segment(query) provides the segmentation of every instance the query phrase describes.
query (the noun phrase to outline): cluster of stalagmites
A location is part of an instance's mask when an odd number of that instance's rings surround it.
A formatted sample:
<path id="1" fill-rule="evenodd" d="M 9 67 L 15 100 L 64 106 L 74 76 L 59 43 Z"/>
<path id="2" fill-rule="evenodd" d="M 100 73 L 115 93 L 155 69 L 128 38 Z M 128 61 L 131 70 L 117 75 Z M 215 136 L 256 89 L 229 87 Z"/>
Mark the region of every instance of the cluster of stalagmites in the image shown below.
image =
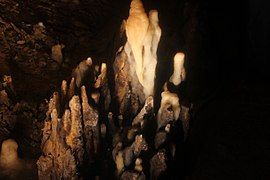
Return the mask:
<path id="1" fill-rule="evenodd" d="M 41 147 L 43 152 L 37 163 L 38 167 L 38 174 L 40 179 L 70 179 L 89 178 L 88 175 L 93 178 L 97 176 L 101 177 L 105 176 L 95 171 L 95 168 L 104 168 L 105 172 L 115 176 L 115 178 L 126 179 L 145 179 L 149 176 L 153 179 L 157 179 L 168 172 L 168 163 L 172 162 L 178 150 L 180 142 L 184 140 L 179 136 L 182 126 L 187 133 L 188 125 L 188 108 L 181 105 L 178 95 L 169 91 L 167 87 L 167 83 L 175 84 L 169 81 L 165 84 L 160 107 L 156 115 L 153 110 L 154 102 L 153 96 L 148 96 L 144 102 L 143 107 L 138 103 L 130 103 L 134 97 L 139 96 L 138 91 L 132 91 L 126 88 L 121 80 L 131 81 L 126 77 L 115 78 L 116 86 L 116 96 L 121 93 L 125 94 L 124 101 L 119 101 L 120 107 L 118 115 L 114 115 L 109 111 L 108 106 L 111 102 L 110 92 L 108 88 L 108 80 L 106 74 L 107 71 L 106 64 L 103 63 L 98 73 L 92 66 L 92 60 L 89 58 L 80 63 L 73 73 L 73 77 L 68 85 L 67 81 L 62 81 L 61 91 L 54 93 L 49 103 L 49 107 L 43 131 L 43 135 Z M 96 76 L 88 88 L 83 85 L 83 79 L 85 79 L 86 71 L 93 71 Z M 136 76 L 130 76 L 128 69 L 121 69 L 121 73 L 125 74 L 131 78 L 136 79 Z M 136 112 L 136 116 L 125 116 L 125 112 L 129 113 L 131 111 Z M 114 69 L 120 69 L 121 64 L 115 63 Z M 148 157 L 142 156 L 142 154 L 151 152 Z M 120 56 L 119 61 L 127 60 Z M 111 164 L 113 166 L 105 168 Z M 111 168 L 115 170 L 107 170 Z"/>
<path id="2" fill-rule="evenodd" d="M 157 113 L 154 112 L 154 91 L 155 73 L 155 69 L 157 61 L 156 53 L 161 33 L 158 23 L 158 11 L 150 11 L 148 18 L 140 0 L 133 0 L 131 4 L 130 15 L 124 24 L 128 42 L 117 52 L 115 61 L 113 65 L 114 75 L 114 90 L 110 91 L 108 84 L 107 67 L 105 63 L 94 67 L 91 57 L 83 61 L 73 71 L 69 86 L 67 81 L 62 81 L 61 92 L 55 92 L 49 103 L 49 107 L 43 131 L 43 137 L 41 147 L 43 152 L 37 163 L 38 167 L 38 174 L 40 179 L 70 179 L 91 178 L 144 179 L 157 179 L 165 176 L 170 172 L 170 168 L 181 151 L 181 143 L 187 135 L 189 116 L 189 108 L 182 105 L 181 100 L 175 90 L 179 90 L 181 82 L 185 79 L 184 58 L 184 53 L 176 53 L 174 57 L 174 69 L 172 75 L 164 85 L 164 90 L 161 95 L 161 104 Z M 114 113 L 109 112 L 111 107 L 117 105 L 118 111 Z M 169 91 L 172 86 L 174 91 Z"/>
<path id="3" fill-rule="evenodd" d="M 125 99 L 119 102 L 120 106 L 119 115 L 114 115 L 106 108 L 111 100 L 106 73 L 106 64 L 102 64 L 99 72 L 89 88 L 82 86 L 84 77 L 87 71 L 96 71 L 92 66 L 92 60 L 89 58 L 80 63 L 73 73 L 73 77 L 70 82 L 69 87 L 66 81 L 62 81 L 61 91 L 54 93 L 49 103 L 49 107 L 43 131 L 43 135 L 41 147 L 43 153 L 37 162 L 38 168 L 38 174 L 40 179 L 78 179 L 87 175 L 93 177 L 102 175 L 95 172 L 95 168 L 103 169 L 105 165 L 99 165 L 111 161 L 112 166 L 108 168 L 114 168 L 112 174 L 115 178 L 126 179 L 144 179 L 149 175 L 152 179 L 156 179 L 167 172 L 168 163 L 173 159 L 177 151 L 178 145 L 182 140 L 179 134 L 184 127 L 185 132 L 188 128 L 188 108 L 180 105 L 180 103 L 178 95 L 169 91 L 165 84 L 162 95 L 161 106 L 156 116 L 153 109 L 154 101 L 152 95 L 145 99 L 143 107 L 138 103 L 125 103 L 140 95 L 141 91 L 132 91 L 121 85 L 123 80 L 127 80 L 126 77 L 115 76 L 116 84 L 121 84 L 115 88 L 117 99 Z M 122 113 L 129 112 L 128 107 L 135 112 L 137 116 L 126 116 Z M 150 160 L 140 155 L 151 152 Z M 129 75 L 129 70 L 121 69 L 122 73 Z M 114 69 L 120 69 L 119 64 L 116 63 Z M 126 95 L 123 98 L 118 96 L 122 93 Z M 128 78 L 137 79 L 136 75 Z M 126 61 L 126 59 L 120 58 L 120 60 Z M 130 121 L 127 117 L 132 117 Z"/>

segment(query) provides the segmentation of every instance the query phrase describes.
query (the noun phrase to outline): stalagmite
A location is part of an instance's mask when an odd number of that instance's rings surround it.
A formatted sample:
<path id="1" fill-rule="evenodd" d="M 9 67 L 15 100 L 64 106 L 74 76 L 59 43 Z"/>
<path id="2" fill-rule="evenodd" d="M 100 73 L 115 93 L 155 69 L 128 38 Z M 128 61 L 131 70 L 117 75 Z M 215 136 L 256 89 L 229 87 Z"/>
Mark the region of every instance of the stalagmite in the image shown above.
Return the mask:
<path id="1" fill-rule="evenodd" d="M 178 52 L 174 57 L 174 71 L 172 75 L 169 80 L 172 83 L 176 86 L 180 85 L 181 82 L 185 80 L 186 74 L 184 66 L 184 61 L 185 57 L 184 53 L 182 53 Z"/>
<path id="2" fill-rule="evenodd" d="M 126 22 L 126 26 L 125 28 L 126 30 L 127 40 L 130 45 L 135 59 L 136 65 L 136 73 L 140 83 L 143 84 L 143 59 L 142 55 L 143 49 L 143 42 L 146 35 L 149 24 L 149 21 L 146 13 L 145 12 L 143 5 L 141 1 L 142 0 L 132 0 L 130 7 L 129 16 Z"/>
<path id="3" fill-rule="evenodd" d="M 161 121 L 162 114 L 165 109 L 168 108 L 168 105 L 171 106 L 174 116 L 174 120 L 178 120 L 180 113 L 180 108 L 181 110 L 180 105 L 179 98 L 177 94 L 169 92 L 170 91 L 163 91 L 161 95 L 162 99 L 161 100 L 161 104 L 160 108 L 158 112 L 158 118 L 157 116 L 158 121 Z"/>
<path id="4" fill-rule="evenodd" d="M 48 179 L 77 179 L 77 162 L 72 152 L 68 147 L 64 139 L 61 135 L 62 125 L 63 127 L 62 121 L 59 121 L 58 116 L 56 109 L 53 109 L 51 116 L 51 121 L 46 123 L 43 132 L 47 134 L 48 138 L 45 139 L 43 135 L 43 146 L 42 148 L 43 154 L 37 162 L 39 179 L 45 180 Z"/>
<path id="5" fill-rule="evenodd" d="M 143 63 L 143 84 L 145 97 L 147 97 L 151 95 L 154 95 L 154 91 L 155 73 L 157 62 L 157 49 L 161 34 L 161 30 L 159 26 L 158 12 L 155 10 L 151 10 L 149 13 L 149 22 L 150 22 L 146 36 L 144 40 L 144 44 Z"/>
<path id="6" fill-rule="evenodd" d="M 146 151 L 148 149 L 148 145 L 143 136 L 141 135 L 137 135 L 134 142 L 129 146 L 122 150 L 121 150 L 117 153 L 115 151 L 116 156 L 115 158 L 115 162 L 117 167 L 118 175 L 122 172 L 124 167 L 127 167 L 132 164 L 131 163 L 135 162 L 136 158 L 138 158 L 138 157 L 142 151 Z"/>
<path id="7" fill-rule="evenodd" d="M 55 92 L 54 92 L 52 97 L 49 102 L 48 107 L 48 111 L 46 113 L 46 121 L 50 120 L 51 118 L 51 114 L 54 108 L 55 109 L 56 109 L 59 114 L 60 110 L 60 104 L 59 93 Z"/>
<path id="8" fill-rule="evenodd" d="M 81 62 L 79 64 L 74 70 L 72 74 L 72 77 L 76 78 L 75 79 L 77 88 L 79 88 L 84 84 L 82 84 L 84 79 L 87 78 L 87 77 L 91 70 L 92 63 L 92 59 L 89 57 L 85 60 L 84 60 Z M 89 76 L 88 78 L 90 79 Z"/>
<path id="9" fill-rule="evenodd" d="M 53 48 L 51 49 L 52 53 L 51 55 L 52 59 L 53 59 L 59 64 L 61 64 L 63 60 L 63 58 L 62 49 L 66 46 L 63 44 L 57 44 L 51 47 Z"/>
<path id="10" fill-rule="evenodd" d="M 106 80 L 107 71 L 107 67 L 106 63 L 102 63 L 101 68 L 101 73 L 99 74 L 97 79 L 94 85 L 94 88 L 100 88 L 103 84 L 104 86 L 104 84 Z"/>
<path id="11" fill-rule="evenodd" d="M 157 58 L 157 53 L 158 45 L 160 40 L 161 34 L 162 32 L 160 27 L 159 24 L 158 11 L 156 10 L 151 10 L 149 13 L 150 27 L 154 30 L 152 30 L 153 32 L 151 45 L 151 49 L 152 55 L 153 55 L 156 60 Z"/>
<path id="12" fill-rule="evenodd" d="M 73 77 L 70 82 L 70 83 L 67 96 L 67 101 L 69 102 L 70 99 L 74 96 L 75 92 L 76 85 L 75 82 L 75 78 Z"/>
<path id="13" fill-rule="evenodd" d="M 14 168 L 16 169 L 20 165 L 20 161 L 18 157 L 17 148 L 18 150 L 18 145 L 16 141 L 12 139 L 8 139 L 8 140 L 3 141 L 1 149 L 0 160 L 0 167 L 10 168 Z"/>
<path id="14" fill-rule="evenodd" d="M 68 91 L 67 81 L 63 80 L 61 86 L 61 105 L 64 105 L 65 102 L 67 97 Z"/>
<path id="15" fill-rule="evenodd" d="M 144 106 L 139 113 L 134 119 L 132 123 L 132 126 L 137 125 L 141 125 L 139 126 L 144 127 L 145 124 L 144 120 L 144 116 L 151 112 L 153 110 L 154 102 L 153 98 L 154 97 L 150 96 L 146 99 L 145 104 Z"/>
<path id="16" fill-rule="evenodd" d="M 63 124 L 63 128 L 66 134 L 68 134 L 70 132 L 71 128 L 71 113 L 69 109 L 66 109 L 63 115 L 62 120 Z"/>
<path id="17" fill-rule="evenodd" d="M 66 138 L 67 145 L 68 144 L 71 148 L 71 149 L 75 154 L 75 156 L 80 164 L 82 164 L 83 160 L 83 155 L 84 153 L 82 135 L 83 131 L 82 127 L 81 110 L 80 100 L 78 96 L 72 96 L 74 97 L 70 100 L 69 105 L 71 112 L 71 128 L 70 132 Z"/>

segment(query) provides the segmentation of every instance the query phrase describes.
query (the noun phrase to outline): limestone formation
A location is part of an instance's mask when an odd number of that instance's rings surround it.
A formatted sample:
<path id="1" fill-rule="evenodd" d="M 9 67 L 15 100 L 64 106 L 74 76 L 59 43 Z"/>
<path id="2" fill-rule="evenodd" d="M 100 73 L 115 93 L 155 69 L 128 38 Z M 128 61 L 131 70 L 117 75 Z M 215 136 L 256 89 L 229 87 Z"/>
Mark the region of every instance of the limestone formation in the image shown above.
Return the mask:
<path id="1" fill-rule="evenodd" d="M 126 32 L 127 42 L 118 51 L 112 66 L 114 73 L 114 77 L 108 77 L 109 64 L 92 62 L 91 58 L 82 61 L 73 71 L 69 86 L 66 80 L 62 81 L 60 93 L 54 93 L 50 101 L 46 119 L 43 130 L 43 136 L 41 145 L 42 153 L 37 163 L 40 179 L 61 179 L 98 178 L 102 177 L 102 171 L 110 169 L 110 172 L 115 172 L 115 179 L 157 179 L 163 176 L 170 167 L 169 160 L 174 160 L 179 149 L 179 145 L 184 138 L 177 136 L 181 130 L 178 124 L 182 123 L 185 134 L 187 136 L 189 118 L 188 113 L 190 109 L 182 104 L 178 92 L 181 82 L 185 80 L 184 53 L 177 53 L 174 57 L 174 70 L 171 77 L 167 79 L 161 97 L 161 104 L 156 115 L 154 111 L 155 82 L 156 72 L 158 46 L 161 35 L 157 10 L 150 10 L 148 17 L 140 0 L 132 0 L 128 20 L 123 22 L 122 33 Z M 166 86 L 170 83 L 177 91 L 172 91 Z M 109 79 L 114 80 L 113 87 L 109 86 Z M 116 114 L 112 114 L 110 111 L 116 110 Z M 147 152 L 145 157 L 143 151 Z"/>
<path id="2" fill-rule="evenodd" d="M 125 26 L 126 31 L 127 39 L 128 42 L 131 47 L 134 57 L 135 61 L 135 65 L 136 73 L 140 83 L 143 84 L 143 45 L 144 41 L 148 28 L 149 24 L 149 20 L 145 11 L 142 3 L 141 0 L 132 0 L 131 3 L 130 7 L 129 16 L 126 22 L 126 28 Z"/>
<path id="3" fill-rule="evenodd" d="M 179 52 L 175 54 L 174 58 L 173 62 L 174 60 L 174 70 L 172 75 L 169 80 L 172 83 L 176 86 L 178 86 L 181 82 L 185 80 L 186 76 L 186 74 L 184 66 L 184 61 L 185 57 L 184 53 L 181 53 Z"/>

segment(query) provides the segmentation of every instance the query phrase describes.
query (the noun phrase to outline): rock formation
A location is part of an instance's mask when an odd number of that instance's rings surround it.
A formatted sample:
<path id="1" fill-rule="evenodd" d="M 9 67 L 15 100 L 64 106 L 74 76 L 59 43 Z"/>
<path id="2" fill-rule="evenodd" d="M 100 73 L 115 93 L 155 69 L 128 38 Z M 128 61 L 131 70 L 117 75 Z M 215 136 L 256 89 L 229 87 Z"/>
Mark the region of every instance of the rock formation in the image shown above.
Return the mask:
<path id="1" fill-rule="evenodd" d="M 145 11 L 142 3 L 141 0 L 132 0 L 131 3 L 130 7 L 129 16 L 126 22 L 126 26 L 125 26 L 127 38 L 127 41 L 131 48 L 132 52 L 134 56 L 135 66 L 136 72 L 135 70 L 138 79 L 141 84 L 143 84 L 143 47 L 145 36 L 146 36 L 149 25 L 149 20 Z M 127 55 L 130 56 L 130 54 Z"/>
<path id="2" fill-rule="evenodd" d="M 170 83 L 177 91 L 180 87 L 181 82 L 185 79 L 184 58 L 184 53 L 176 53 L 174 60 L 174 70 L 171 77 L 167 81 L 161 96 L 161 105 L 157 113 L 154 113 L 155 77 L 156 72 L 157 56 L 157 51 L 161 33 L 159 25 L 158 14 L 157 10 L 151 10 L 148 17 L 140 0 L 132 0 L 129 16 L 124 26 L 128 42 L 117 52 L 113 65 L 114 75 L 114 91 L 109 88 L 108 67 L 106 63 L 95 65 L 91 58 L 84 60 L 73 70 L 71 81 L 62 80 L 60 92 L 55 92 L 50 100 L 43 130 L 43 136 L 41 144 L 42 154 L 37 162 L 39 179 L 64 179 L 95 178 L 104 176 L 98 169 L 107 168 L 114 172 L 115 177 L 121 179 L 156 179 L 165 174 L 173 161 L 180 148 L 178 141 L 182 142 L 187 135 L 189 118 L 188 114 L 189 108 L 181 104 L 179 95 L 166 86 Z M 116 114 L 110 113 L 111 107 L 118 104 Z M 178 137 L 179 131 L 185 131 L 185 137 Z M 147 156 L 143 156 L 143 152 L 147 152 Z M 110 163 L 116 168 L 111 169 Z M 182 126 L 178 126 L 179 122 Z"/>

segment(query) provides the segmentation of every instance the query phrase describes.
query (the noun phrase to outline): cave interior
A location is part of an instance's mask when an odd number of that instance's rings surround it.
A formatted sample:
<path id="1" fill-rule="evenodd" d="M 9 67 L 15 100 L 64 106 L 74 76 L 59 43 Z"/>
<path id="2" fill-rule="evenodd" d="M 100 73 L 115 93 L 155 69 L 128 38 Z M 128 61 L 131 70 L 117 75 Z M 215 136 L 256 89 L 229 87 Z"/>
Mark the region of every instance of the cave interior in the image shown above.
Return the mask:
<path id="1" fill-rule="evenodd" d="M 141 103 L 140 96 L 143 86 L 133 86 L 141 80 L 137 77 L 129 82 L 135 94 L 139 94 L 135 103 L 124 104 L 124 123 L 119 123 L 122 105 L 118 101 L 119 86 L 124 89 L 116 79 L 125 71 L 124 66 L 118 72 L 115 63 L 126 52 L 128 60 L 135 57 L 128 55 L 126 46 L 133 47 L 126 34 L 131 0 L 0 0 L 0 91 L 0 143 L 2 147 L 0 160 L 0 179 L 46 179 L 45 173 L 51 174 L 50 179 L 116 179 L 132 179 L 175 179 L 196 180 L 200 179 L 215 180 L 224 179 L 263 180 L 270 179 L 270 133 L 269 129 L 270 105 L 268 69 L 269 53 L 270 11 L 266 0 L 233 1 L 189 0 L 141 0 L 146 13 L 157 10 L 161 34 L 157 48 L 153 97 L 150 104 L 151 114 L 147 109 L 147 96 Z M 46 122 L 50 122 L 51 139 L 47 140 L 53 141 L 54 114 L 64 121 L 66 110 L 70 109 L 72 119 L 78 107 L 73 107 L 71 100 L 76 106 L 77 100 L 83 102 L 78 117 L 85 123 L 84 98 L 86 96 L 85 102 L 90 104 L 90 117 L 98 110 L 99 144 L 96 151 L 94 126 L 90 125 L 93 139 L 88 146 L 84 131 L 82 148 L 85 154 L 89 153 L 91 157 L 84 155 L 81 163 L 79 150 L 71 148 L 79 140 L 66 143 L 75 158 L 76 173 L 68 169 L 67 177 L 56 177 L 62 167 L 53 167 L 58 170 L 43 171 L 41 156 L 45 159 L 55 155 L 45 152 L 44 147 L 49 147 L 45 139 Z M 139 132 L 145 136 L 149 149 L 133 160 L 132 165 L 127 166 L 125 161 L 120 175 L 114 171 L 119 167 L 111 153 L 118 146 L 114 144 L 115 134 L 111 134 L 112 128 L 107 117 L 108 112 L 112 112 L 117 131 L 128 136 L 141 109 L 146 111 L 142 119 L 147 119 L 146 124 L 141 124 L 139 130 L 134 125 L 134 144 L 140 137 Z M 176 121 L 170 124 L 171 131 L 162 150 L 154 149 L 156 121 L 162 105 L 162 94 L 165 82 L 168 82 L 168 89 L 179 98 L 181 110 L 188 108 L 188 130 L 185 129 L 184 121 Z M 177 51 L 185 54 L 184 66 L 186 74 L 185 80 L 175 87 L 169 80 L 174 71 L 174 58 Z M 1 163 L 5 159 L 3 141 L 18 146 L 18 158 L 23 166 L 15 165 L 10 167 Z M 81 62 L 86 62 L 88 57 L 91 57 L 91 72 L 81 80 L 84 87 L 72 85 L 73 75 L 79 72 Z M 167 163 L 154 166 L 152 162 L 154 155 L 161 156 L 164 151 L 173 152 L 165 158 Z M 53 58 L 52 47 L 60 48 L 60 59 Z M 64 101 L 63 80 L 68 89 Z M 134 115 L 132 106 L 139 106 Z M 95 85 L 99 77 L 102 85 Z M 169 111 L 175 111 L 173 102 Z M 54 106 L 58 111 L 50 110 L 50 106 Z M 107 70 L 103 78 L 103 66 Z M 87 124 L 83 124 L 82 128 L 86 131 Z M 125 148 L 117 153 L 126 153 Z M 127 148 L 131 144 L 122 142 Z M 160 132 L 166 132 L 167 125 Z M 62 146 L 60 141 L 54 146 Z M 74 163 L 72 157 L 68 164 Z M 111 103 L 106 104 L 107 97 Z M 163 172 L 162 165 L 167 166 Z M 70 91 L 74 96 L 69 97 Z M 93 84 L 99 88 L 92 88 Z M 171 146 L 177 149 L 171 150 Z"/>

